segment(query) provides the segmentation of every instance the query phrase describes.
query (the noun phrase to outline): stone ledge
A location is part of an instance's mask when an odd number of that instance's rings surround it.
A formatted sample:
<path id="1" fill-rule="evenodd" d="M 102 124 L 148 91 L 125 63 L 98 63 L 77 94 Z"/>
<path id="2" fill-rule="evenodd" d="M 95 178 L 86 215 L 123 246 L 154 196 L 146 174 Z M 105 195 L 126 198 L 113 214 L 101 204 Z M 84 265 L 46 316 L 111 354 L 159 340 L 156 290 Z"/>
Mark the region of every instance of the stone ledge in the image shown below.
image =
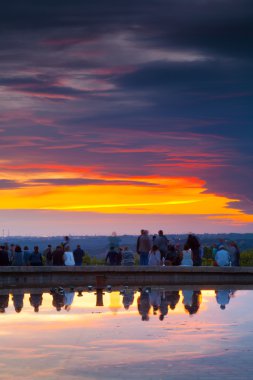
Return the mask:
<path id="1" fill-rule="evenodd" d="M 162 273 L 200 273 L 204 274 L 213 273 L 224 273 L 243 274 L 241 273 L 253 274 L 253 267 L 211 267 L 207 266 L 195 267 L 187 267 L 175 266 L 167 267 L 135 266 L 132 267 L 128 266 L 88 266 L 76 267 L 54 266 L 35 266 L 37 267 L 29 266 L 4 266 L 0 268 L 0 275 L 6 273 L 21 273 L 19 274 L 40 273 L 99 273 L 104 274 L 113 273 L 155 273 L 153 274 Z"/>
<path id="2" fill-rule="evenodd" d="M 179 286 L 190 285 L 225 285 L 230 288 L 233 285 L 253 285 L 253 267 L 152 267 L 141 267 L 105 266 L 61 267 L 23 267 L 0 267 L 0 289 L 6 288 L 35 287 L 72 286 L 86 286 L 91 285 L 99 289 L 102 289 L 109 284 L 113 286 L 134 286 L 138 287 L 147 286 L 171 286 L 175 285 Z"/>

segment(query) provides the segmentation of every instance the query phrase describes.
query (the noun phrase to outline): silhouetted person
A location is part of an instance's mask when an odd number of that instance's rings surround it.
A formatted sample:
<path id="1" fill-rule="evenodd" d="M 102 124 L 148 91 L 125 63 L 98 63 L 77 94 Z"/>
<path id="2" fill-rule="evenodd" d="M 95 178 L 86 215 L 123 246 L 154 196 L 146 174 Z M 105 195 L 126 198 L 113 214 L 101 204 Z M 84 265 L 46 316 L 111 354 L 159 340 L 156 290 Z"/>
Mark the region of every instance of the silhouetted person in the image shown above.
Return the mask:
<path id="1" fill-rule="evenodd" d="M 21 248 L 18 244 L 16 247 L 15 245 L 15 249 L 13 254 L 12 263 L 11 265 L 14 266 L 20 266 L 24 265 L 23 258 L 23 253 Z"/>
<path id="2" fill-rule="evenodd" d="M 195 235 L 191 234 L 189 234 L 186 242 L 187 246 L 192 250 L 192 254 L 193 266 L 201 266 L 202 262 L 200 249 L 200 245 L 199 241 Z"/>
<path id="3" fill-rule="evenodd" d="M 16 248 L 15 244 L 11 244 L 10 247 L 9 252 L 8 250 L 9 255 L 9 259 L 12 266 L 12 262 L 15 254 L 15 246 Z"/>
<path id="4" fill-rule="evenodd" d="M 231 242 L 229 246 L 229 250 L 231 261 L 231 265 L 234 266 L 240 266 L 240 251 L 236 243 L 235 242 Z"/>
<path id="5" fill-rule="evenodd" d="M 105 263 L 111 265 L 117 265 L 117 252 L 113 246 L 112 245 L 107 253 L 105 260 Z"/>
<path id="6" fill-rule="evenodd" d="M 122 259 L 122 248 L 118 248 L 116 252 L 117 253 L 115 257 L 116 261 L 116 265 L 119 265 L 117 266 L 121 265 Z"/>
<path id="7" fill-rule="evenodd" d="M 4 250 L 5 251 L 8 253 L 9 263 L 10 266 L 12 261 L 12 256 L 11 247 L 10 247 L 8 242 L 6 242 L 3 244 Z"/>
<path id="8" fill-rule="evenodd" d="M 74 251 L 73 253 L 75 262 L 76 267 L 77 266 L 81 266 L 83 261 L 83 257 L 85 256 L 84 250 L 82 249 L 81 249 L 80 245 L 77 245 L 77 247 Z"/>
<path id="9" fill-rule="evenodd" d="M 143 266 L 147 266 L 148 264 L 149 253 L 152 247 L 151 240 L 148 234 L 148 231 L 143 229 L 142 231 L 141 229 L 141 234 L 138 238 L 137 241 L 136 250 L 140 257 L 140 265 Z"/>
<path id="10" fill-rule="evenodd" d="M 180 263 L 180 259 L 178 262 L 178 255 L 176 251 L 175 245 L 173 244 L 168 244 L 167 250 L 167 254 L 165 258 L 165 264 L 170 266 L 171 265 L 179 265 Z"/>
<path id="11" fill-rule="evenodd" d="M 39 312 L 39 308 L 42 304 L 43 298 L 43 293 L 33 293 L 35 294 L 30 294 L 30 296 L 29 300 L 31 305 L 34 309 L 34 312 Z"/>
<path id="12" fill-rule="evenodd" d="M 164 235 L 162 230 L 159 230 L 158 233 L 158 235 L 154 238 L 153 243 L 154 246 L 155 244 L 158 248 L 161 254 L 161 260 L 166 258 L 168 253 L 168 247 L 169 241 L 165 235 Z"/>
<path id="13" fill-rule="evenodd" d="M 40 252 L 39 253 L 39 248 L 38 246 L 34 246 L 34 250 L 32 254 L 31 252 L 30 259 L 30 265 L 33 266 L 41 266 L 43 265 L 42 256 Z"/>
<path id="14" fill-rule="evenodd" d="M 8 251 L 6 251 L 4 246 L 0 246 L 0 266 L 9 266 L 10 264 L 9 258 Z"/>
<path id="15" fill-rule="evenodd" d="M 43 250 L 43 255 L 45 259 L 47 267 L 48 266 L 52 266 L 53 264 L 53 253 L 51 244 L 50 243 L 44 251 Z"/>
<path id="16" fill-rule="evenodd" d="M 24 265 L 29 266 L 30 264 L 30 259 L 31 253 L 28 246 L 24 246 L 23 253 L 23 257 Z"/>
<path id="17" fill-rule="evenodd" d="M 64 265 L 64 261 L 63 257 L 64 253 L 63 248 L 61 246 L 57 246 L 55 250 L 53 252 L 53 265 L 56 266 L 62 266 Z"/>

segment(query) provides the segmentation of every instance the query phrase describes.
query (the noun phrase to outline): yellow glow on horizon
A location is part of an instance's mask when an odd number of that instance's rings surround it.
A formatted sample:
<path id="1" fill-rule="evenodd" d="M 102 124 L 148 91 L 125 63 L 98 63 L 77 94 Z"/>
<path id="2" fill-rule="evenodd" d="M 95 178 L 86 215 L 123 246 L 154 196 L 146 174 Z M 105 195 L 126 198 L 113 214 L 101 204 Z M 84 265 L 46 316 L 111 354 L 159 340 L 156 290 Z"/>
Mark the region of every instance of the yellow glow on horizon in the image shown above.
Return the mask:
<path id="1" fill-rule="evenodd" d="M 97 209 L 108 208 L 126 207 L 145 206 L 154 206 L 173 205 L 186 204 L 199 202 L 197 201 L 199 200 L 187 200 L 183 201 L 172 201 L 166 202 L 146 203 L 136 203 L 108 204 L 88 205 L 84 205 L 65 207 L 58 207 L 57 210 L 69 210 L 73 211 L 87 209 L 94 209 L 99 208 Z M 49 208 L 44 208 L 47 209 Z"/>
<path id="2" fill-rule="evenodd" d="M 0 209 L 26 209 L 70 211 L 80 212 L 87 211 L 100 213 L 123 214 L 141 214 L 145 215 L 152 214 L 171 215 L 206 215 L 211 219 L 241 224 L 253 223 L 253 215 L 247 214 L 232 206 L 233 203 L 239 203 L 239 199 L 231 199 L 224 196 L 208 193 L 203 180 L 193 177 L 161 177 L 157 176 L 135 177 L 120 177 L 113 176 L 107 177 L 96 174 L 89 176 L 87 172 L 85 178 L 81 176 L 85 174 L 78 168 L 72 172 L 67 166 L 66 171 L 54 168 L 49 172 L 47 166 L 44 172 L 36 173 L 27 182 L 27 174 L 18 176 L 15 180 L 20 182 L 20 187 L 1 191 Z M 48 179 L 76 180 L 85 179 L 89 183 L 82 185 L 54 185 L 46 183 Z M 48 178 L 40 187 L 36 180 L 44 178 Z M 13 180 L 14 172 L 9 179 Z"/>

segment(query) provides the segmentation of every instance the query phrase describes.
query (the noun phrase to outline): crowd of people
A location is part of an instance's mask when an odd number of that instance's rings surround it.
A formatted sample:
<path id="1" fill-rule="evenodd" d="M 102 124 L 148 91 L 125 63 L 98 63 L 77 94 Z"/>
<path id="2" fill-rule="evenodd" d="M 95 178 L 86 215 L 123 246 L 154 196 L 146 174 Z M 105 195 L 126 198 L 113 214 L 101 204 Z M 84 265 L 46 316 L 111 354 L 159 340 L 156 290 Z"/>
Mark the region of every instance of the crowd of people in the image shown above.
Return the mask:
<path id="1" fill-rule="evenodd" d="M 179 244 L 175 244 L 169 240 L 161 229 L 154 236 L 149 235 L 148 231 L 143 229 L 139 237 L 137 238 L 136 249 L 131 249 L 127 246 L 120 246 L 121 239 L 115 234 L 109 237 L 109 248 L 106 254 L 105 260 L 105 264 L 112 265 L 132 266 L 138 264 L 141 266 L 173 266 L 177 265 L 184 266 L 201 266 L 204 250 L 195 234 L 189 234 L 183 246 Z M 6 266 L 10 265 L 17 266 L 40 266 L 44 265 L 53 266 L 82 266 L 85 253 L 79 244 L 73 251 L 70 245 L 69 237 L 67 235 L 62 242 L 54 248 L 50 244 L 41 252 L 38 246 L 34 246 L 32 252 L 27 245 L 22 249 L 20 245 L 10 244 L 6 243 L 0 247 L 0 266 Z M 240 266 L 240 251 L 235 241 L 228 244 L 221 243 L 213 246 L 212 250 L 214 266 Z"/>
<path id="2" fill-rule="evenodd" d="M 11 244 L 9 245 L 6 243 L 0 247 L 0 266 L 41 266 L 45 265 L 52 266 L 81 266 L 83 262 L 83 258 L 85 255 L 84 251 L 79 244 L 74 250 L 70 249 L 69 237 L 66 236 L 63 242 L 58 245 L 54 248 L 49 244 L 46 249 L 41 252 L 38 246 L 34 246 L 33 250 L 31 252 L 28 246 L 26 246 L 22 249 L 20 245 Z"/>
<path id="3" fill-rule="evenodd" d="M 176 265 L 185 266 L 201 266 L 204 252 L 204 250 L 195 234 L 189 234 L 182 248 L 179 244 L 173 244 L 164 234 L 162 230 L 159 230 L 157 234 L 151 237 L 148 232 L 149 231 L 143 229 L 137 240 L 136 251 L 130 250 L 127 246 L 123 247 L 119 246 L 120 242 L 119 238 L 115 235 L 115 240 L 110 236 L 110 246 L 105 259 L 106 264 L 113 265 L 133 266 L 136 261 L 136 254 L 137 252 L 139 258 L 138 263 L 142 266 L 159 266 L 163 265 L 172 266 Z M 236 242 L 231 242 L 226 245 L 222 242 L 219 244 L 212 247 L 213 266 L 240 266 L 240 252 Z"/>

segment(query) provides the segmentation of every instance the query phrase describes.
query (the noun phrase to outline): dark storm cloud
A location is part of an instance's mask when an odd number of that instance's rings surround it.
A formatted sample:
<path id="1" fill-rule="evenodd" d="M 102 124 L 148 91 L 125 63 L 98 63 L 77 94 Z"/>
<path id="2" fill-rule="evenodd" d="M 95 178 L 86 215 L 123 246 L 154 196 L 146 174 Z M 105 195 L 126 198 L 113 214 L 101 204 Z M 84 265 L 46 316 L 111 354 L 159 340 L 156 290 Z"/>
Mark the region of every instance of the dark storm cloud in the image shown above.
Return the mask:
<path id="1" fill-rule="evenodd" d="M 152 43 L 157 47 L 162 46 L 192 49 L 202 49 L 209 52 L 215 52 L 220 54 L 238 58 L 238 55 L 247 57 L 252 55 L 252 49 L 249 48 L 253 33 L 253 25 L 252 21 L 253 11 L 253 3 L 249 0 L 225 0 L 221 1 L 183 0 L 155 0 L 130 0 L 126 2 L 95 0 L 91 2 L 78 0 L 67 1 L 57 0 L 53 2 L 49 1 L 38 2 L 14 0 L 1 5 L 0 22 L 2 32 L 29 31 L 61 31 L 61 35 L 72 36 L 82 36 L 86 38 L 93 37 L 101 34 L 128 29 L 136 30 L 139 37 L 147 43 Z M 72 43 L 76 43 L 74 38 Z"/>
<path id="2" fill-rule="evenodd" d="M 151 187 L 157 186 L 155 185 L 147 182 L 139 181 L 131 181 L 109 180 L 92 179 L 78 178 L 74 178 L 52 179 L 48 179 L 44 178 L 46 179 L 41 179 L 33 181 L 32 184 L 35 185 L 46 185 L 69 186 L 77 186 L 86 185 L 84 186 L 93 185 L 116 185 L 114 184 L 121 185 L 132 185 L 141 186 L 145 185 Z"/>
<path id="3" fill-rule="evenodd" d="M 24 185 L 18 182 L 10 180 L 0 179 L 0 191 L 2 190 L 13 189 L 20 188 L 24 186 Z"/>
<path id="4" fill-rule="evenodd" d="M 247 76 L 250 69 L 250 65 L 238 65 L 242 68 L 247 71 L 238 72 L 237 78 L 233 78 L 234 71 L 237 67 L 236 63 L 223 62 L 215 59 L 203 62 L 199 61 L 195 62 L 158 63 L 160 62 L 144 65 L 136 72 L 123 75 L 119 80 L 120 84 L 125 87 L 145 88 L 164 87 L 170 88 L 169 87 L 181 89 L 187 88 L 202 91 L 208 90 L 209 91 L 213 89 L 217 91 L 223 90 L 227 91 L 226 85 L 230 87 L 239 83 L 244 85 L 247 90 L 251 89 L 252 79 Z"/>
<path id="5" fill-rule="evenodd" d="M 241 133 L 242 121 L 244 125 L 243 128 L 249 129 L 249 124 L 246 120 L 252 120 L 253 113 L 251 107 L 253 95 L 253 80 L 250 74 L 252 67 L 248 64 L 243 64 L 239 65 L 227 62 L 205 61 L 207 62 L 175 63 L 159 63 L 144 65 L 137 71 L 133 73 L 125 75 L 117 79 L 118 85 L 124 87 L 125 89 L 138 91 L 143 90 L 147 91 L 146 97 L 155 100 L 155 106 L 147 112 L 153 113 L 155 108 L 162 115 L 169 117 L 175 116 L 182 113 L 184 117 L 200 119 L 200 118 L 207 119 L 220 118 L 218 134 L 226 135 Z M 210 128 L 201 129 L 203 133 L 209 133 L 214 130 L 212 125 Z M 236 127 L 235 119 L 240 124 L 240 128 Z M 228 121 L 232 124 L 233 128 L 228 128 Z"/>

